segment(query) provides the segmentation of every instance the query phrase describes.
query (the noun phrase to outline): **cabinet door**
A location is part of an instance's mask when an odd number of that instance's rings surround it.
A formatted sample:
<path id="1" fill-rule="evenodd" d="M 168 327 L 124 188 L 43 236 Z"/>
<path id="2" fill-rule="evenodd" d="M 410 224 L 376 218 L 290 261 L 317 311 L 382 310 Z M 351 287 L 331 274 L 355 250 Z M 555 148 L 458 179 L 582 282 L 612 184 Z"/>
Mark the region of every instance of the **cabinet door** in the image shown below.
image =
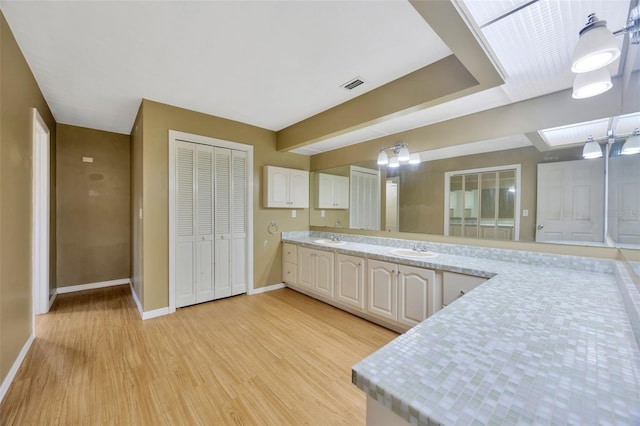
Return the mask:
<path id="1" fill-rule="evenodd" d="M 320 250 L 316 250 L 314 254 L 315 268 L 315 284 L 314 288 L 318 293 L 331 298 L 333 297 L 334 281 L 334 273 L 333 269 L 334 265 L 334 253 Z"/>
<path id="2" fill-rule="evenodd" d="M 265 203 L 265 207 L 275 207 L 286 208 L 290 207 L 289 202 L 289 169 L 271 166 L 265 166 L 263 177 L 266 183 L 266 187 L 264 191 Z"/>
<path id="3" fill-rule="evenodd" d="M 317 204 L 317 208 L 326 209 L 330 209 L 334 208 L 333 185 L 333 177 L 334 176 L 322 173 L 318 173 L 316 176 L 317 182 L 317 195 L 318 199 Z"/>
<path id="4" fill-rule="evenodd" d="M 336 300 L 355 307 L 360 310 L 364 310 L 364 259 L 359 257 L 352 256 L 341 254 L 336 254 Z"/>
<path id="5" fill-rule="evenodd" d="M 314 264 L 315 254 L 313 249 L 302 247 L 298 247 L 298 265 L 297 284 L 308 289 L 313 289 L 314 285 L 314 279 L 315 271 Z"/>
<path id="6" fill-rule="evenodd" d="M 293 263 L 287 262 L 283 262 L 283 282 L 287 284 L 291 284 L 293 285 L 297 284 L 297 277 L 296 279 L 297 271 L 297 265 Z"/>
<path id="7" fill-rule="evenodd" d="M 368 260 L 368 272 L 367 276 L 368 284 L 368 297 L 367 310 L 371 313 L 395 321 L 397 320 L 397 304 L 396 299 L 397 293 L 396 289 L 397 285 L 397 266 L 391 263 L 373 260 Z"/>
<path id="8" fill-rule="evenodd" d="M 424 320 L 430 315 L 429 308 L 429 299 L 436 279 L 436 275 L 434 271 L 410 266 L 400 265 L 398 276 L 398 321 L 405 324 L 412 325 L 416 325 Z"/>
<path id="9" fill-rule="evenodd" d="M 335 208 L 342 209 L 349 209 L 349 178 L 342 176 L 334 176 L 334 184 L 333 188 Z"/>
<path id="10" fill-rule="evenodd" d="M 293 208 L 309 208 L 309 171 L 289 169 L 289 202 L 288 207 Z"/>
<path id="11" fill-rule="evenodd" d="M 465 294 L 477 287 L 488 279 L 485 278 L 444 271 L 443 274 L 443 296 L 442 305 L 446 306 Z"/>

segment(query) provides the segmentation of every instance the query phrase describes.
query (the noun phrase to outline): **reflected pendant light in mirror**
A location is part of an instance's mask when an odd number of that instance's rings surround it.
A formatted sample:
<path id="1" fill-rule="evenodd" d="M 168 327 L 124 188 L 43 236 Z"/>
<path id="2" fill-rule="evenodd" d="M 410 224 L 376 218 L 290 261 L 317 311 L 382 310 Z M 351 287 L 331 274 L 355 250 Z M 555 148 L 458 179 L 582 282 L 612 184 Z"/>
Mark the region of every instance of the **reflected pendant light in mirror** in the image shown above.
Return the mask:
<path id="1" fill-rule="evenodd" d="M 574 81 L 572 98 L 577 99 L 582 99 L 595 96 L 603 93 L 609 90 L 613 87 L 608 69 L 606 68 L 601 68 L 585 73 L 577 74 Z"/>
<path id="2" fill-rule="evenodd" d="M 628 137 L 625 142 L 622 148 L 621 153 L 624 155 L 630 155 L 640 153 L 640 129 L 635 129 L 632 136 Z"/>
<path id="3" fill-rule="evenodd" d="M 601 147 L 598 142 L 597 142 L 590 137 L 588 141 L 585 145 L 583 149 L 583 157 L 586 159 L 592 159 L 599 158 L 603 156 Z"/>

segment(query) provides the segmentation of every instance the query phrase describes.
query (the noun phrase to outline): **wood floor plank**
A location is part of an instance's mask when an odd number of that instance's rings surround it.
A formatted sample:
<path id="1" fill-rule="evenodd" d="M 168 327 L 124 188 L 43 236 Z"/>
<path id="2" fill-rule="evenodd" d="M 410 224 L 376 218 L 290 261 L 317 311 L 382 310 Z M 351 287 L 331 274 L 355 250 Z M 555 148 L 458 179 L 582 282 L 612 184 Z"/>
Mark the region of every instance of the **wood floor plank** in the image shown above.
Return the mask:
<path id="1" fill-rule="evenodd" d="M 365 395 L 351 384 L 351 366 L 393 339 L 397 334 L 291 290 L 283 289 L 253 296 L 240 296 L 180 309 L 175 314 L 146 321 L 140 320 L 128 285 L 59 295 L 49 314 L 37 317 L 36 338 L 0 407 L 0 425 L 212 425 L 339 425 L 362 425 L 365 421 Z"/>

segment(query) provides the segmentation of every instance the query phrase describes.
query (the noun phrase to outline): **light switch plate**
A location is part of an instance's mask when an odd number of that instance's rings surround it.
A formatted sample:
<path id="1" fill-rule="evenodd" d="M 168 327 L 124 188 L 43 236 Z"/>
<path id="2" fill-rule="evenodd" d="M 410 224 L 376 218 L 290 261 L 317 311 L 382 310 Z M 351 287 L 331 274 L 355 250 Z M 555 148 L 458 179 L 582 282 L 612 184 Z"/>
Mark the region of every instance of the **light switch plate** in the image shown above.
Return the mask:
<path id="1" fill-rule="evenodd" d="M 528 217 L 529 213 L 530 212 L 526 209 L 522 211 L 522 213 L 523 217 Z"/>
<path id="2" fill-rule="evenodd" d="M 325 210 L 321 210 L 321 217 L 325 217 Z"/>
<path id="3" fill-rule="evenodd" d="M 93 157 L 82 157 L 82 161 L 86 163 L 93 163 Z"/>

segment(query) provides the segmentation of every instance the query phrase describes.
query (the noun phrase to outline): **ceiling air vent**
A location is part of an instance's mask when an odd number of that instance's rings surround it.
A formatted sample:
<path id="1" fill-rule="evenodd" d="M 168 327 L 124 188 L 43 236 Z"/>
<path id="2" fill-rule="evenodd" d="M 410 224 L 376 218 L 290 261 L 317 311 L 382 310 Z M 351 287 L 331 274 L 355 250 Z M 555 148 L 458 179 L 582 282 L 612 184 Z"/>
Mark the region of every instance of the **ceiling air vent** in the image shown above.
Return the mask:
<path id="1" fill-rule="evenodd" d="M 358 86 L 362 85 L 365 82 L 362 80 L 358 77 L 357 77 L 340 86 L 348 90 L 351 90 Z"/>

